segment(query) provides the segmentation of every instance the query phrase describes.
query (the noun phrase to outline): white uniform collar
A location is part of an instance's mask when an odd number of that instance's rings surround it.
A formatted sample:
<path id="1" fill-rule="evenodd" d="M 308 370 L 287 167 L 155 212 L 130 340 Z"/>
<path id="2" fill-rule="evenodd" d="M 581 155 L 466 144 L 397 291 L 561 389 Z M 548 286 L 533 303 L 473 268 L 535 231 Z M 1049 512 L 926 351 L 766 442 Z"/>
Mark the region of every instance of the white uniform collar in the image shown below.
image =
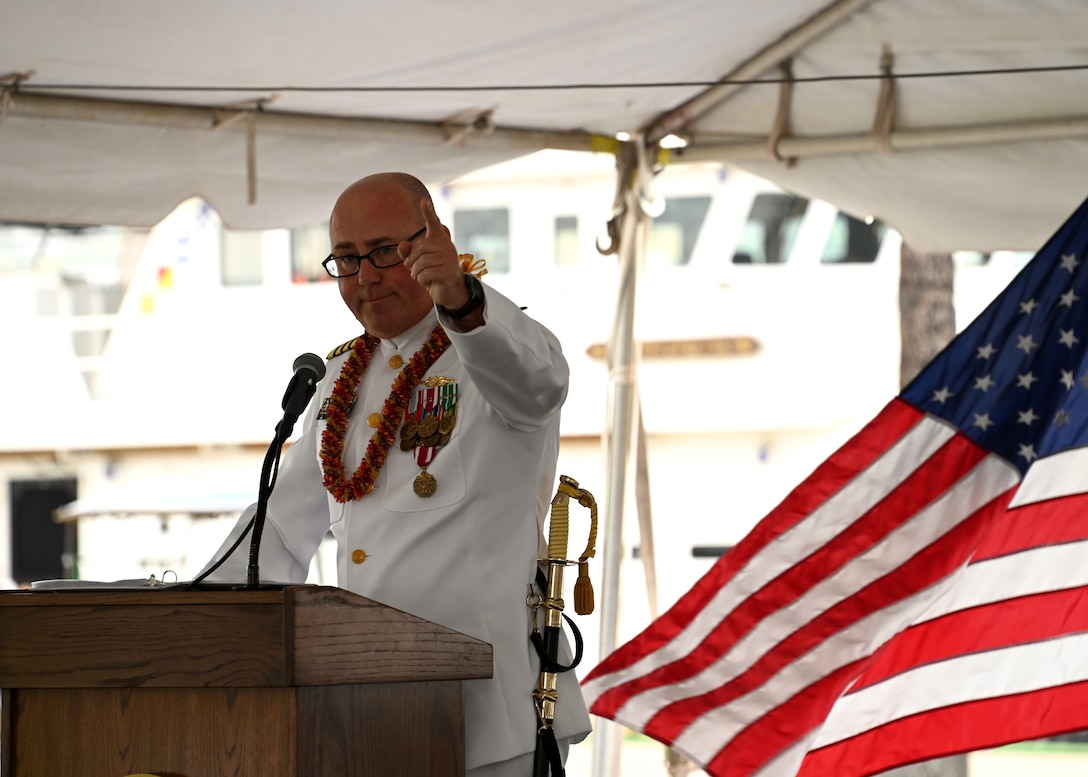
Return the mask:
<path id="1" fill-rule="evenodd" d="M 427 339 L 437 323 L 437 315 L 433 307 L 421 320 L 397 337 L 380 340 L 380 348 L 383 354 L 388 355 L 398 352 L 411 354 L 418 350 Z"/>

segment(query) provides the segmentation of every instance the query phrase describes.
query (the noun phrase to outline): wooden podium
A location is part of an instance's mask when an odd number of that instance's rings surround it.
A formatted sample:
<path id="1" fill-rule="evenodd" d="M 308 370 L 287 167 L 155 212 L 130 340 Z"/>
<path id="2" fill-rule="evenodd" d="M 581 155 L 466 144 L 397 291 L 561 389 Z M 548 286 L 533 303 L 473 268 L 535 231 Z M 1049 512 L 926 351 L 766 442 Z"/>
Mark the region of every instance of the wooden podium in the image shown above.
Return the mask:
<path id="1" fill-rule="evenodd" d="M 337 588 L 289 585 L 281 589 L 187 591 L 168 588 L 129 591 L 63 590 L 0 592 L 0 703 L 0 777 L 118 777 L 139 773 L 178 777 L 329 777 L 459 775 L 464 773 L 464 681 L 492 676 L 491 645 Z"/>

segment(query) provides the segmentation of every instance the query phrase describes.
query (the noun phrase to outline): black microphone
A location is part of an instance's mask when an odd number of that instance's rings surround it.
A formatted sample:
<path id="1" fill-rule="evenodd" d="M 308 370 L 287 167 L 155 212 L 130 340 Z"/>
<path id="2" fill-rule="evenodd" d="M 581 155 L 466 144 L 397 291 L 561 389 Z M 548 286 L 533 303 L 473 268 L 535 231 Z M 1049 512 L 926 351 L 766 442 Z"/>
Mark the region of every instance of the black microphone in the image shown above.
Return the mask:
<path id="1" fill-rule="evenodd" d="M 286 438 L 298 417 L 305 409 L 316 390 L 317 383 L 324 377 L 326 370 L 324 360 L 312 353 L 304 353 L 295 359 L 293 367 L 294 374 L 287 388 L 281 404 L 282 408 L 285 412 L 285 420 L 290 416 L 289 428 L 281 436 Z"/>
<path id="2" fill-rule="evenodd" d="M 247 588 L 255 588 L 260 586 L 259 559 L 259 549 L 267 511 L 267 505 L 276 477 L 280 455 L 298 417 L 303 412 L 316 391 L 318 382 L 324 377 L 326 371 L 324 361 L 313 353 L 303 353 L 293 363 L 294 375 L 289 383 L 282 401 L 284 416 L 276 427 L 276 433 L 267 453 L 262 470 L 257 504 L 252 523 L 247 581 Z"/>

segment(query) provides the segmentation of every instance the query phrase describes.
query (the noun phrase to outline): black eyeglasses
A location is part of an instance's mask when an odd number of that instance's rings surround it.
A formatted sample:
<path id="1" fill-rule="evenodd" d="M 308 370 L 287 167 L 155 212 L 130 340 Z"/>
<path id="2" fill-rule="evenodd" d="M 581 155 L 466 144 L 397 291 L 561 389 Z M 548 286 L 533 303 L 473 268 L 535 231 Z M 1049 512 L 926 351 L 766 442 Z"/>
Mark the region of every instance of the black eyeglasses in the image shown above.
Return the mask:
<path id="1" fill-rule="evenodd" d="M 359 272 L 363 260 L 368 260 L 376 269 L 385 269 L 399 264 L 402 260 L 398 252 L 398 244 L 389 244 L 377 247 L 365 255 L 352 255 L 336 256 L 331 254 L 321 263 L 325 270 L 330 276 L 336 278 L 349 277 Z M 415 233 L 402 242 L 411 242 L 424 234 L 426 230 L 425 226 Z"/>

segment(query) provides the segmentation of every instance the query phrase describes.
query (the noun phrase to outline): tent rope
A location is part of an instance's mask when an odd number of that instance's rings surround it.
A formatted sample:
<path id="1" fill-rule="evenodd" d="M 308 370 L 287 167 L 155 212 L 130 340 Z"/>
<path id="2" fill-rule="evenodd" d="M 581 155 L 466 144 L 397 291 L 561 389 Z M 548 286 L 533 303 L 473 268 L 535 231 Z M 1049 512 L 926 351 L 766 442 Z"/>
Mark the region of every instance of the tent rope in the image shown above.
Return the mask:
<path id="1" fill-rule="evenodd" d="M 256 131 L 257 114 L 263 110 L 265 105 L 274 101 L 279 95 L 271 96 L 212 108 L 214 118 L 213 129 L 217 129 L 231 125 L 244 120 L 246 124 L 246 162 L 247 184 L 247 202 L 251 205 L 257 203 L 257 176 Z"/>
<path id="2" fill-rule="evenodd" d="M 896 111 L 896 84 L 893 66 L 894 58 L 890 46 L 884 44 L 879 67 L 882 73 L 882 80 L 873 127 L 873 131 L 876 136 L 879 148 L 887 153 L 895 150 L 891 141 L 891 137 Z"/>
<path id="3" fill-rule="evenodd" d="M 791 133 L 791 115 L 793 88 L 795 82 L 792 69 L 792 59 L 786 59 L 779 66 L 781 77 L 776 114 L 771 132 L 768 138 L 768 149 L 772 158 L 777 162 L 784 162 L 787 167 L 793 167 L 796 163 L 796 157 L 784 158 L 779 152 L 779 143 L 785 137 L 789 137 Z"/>

